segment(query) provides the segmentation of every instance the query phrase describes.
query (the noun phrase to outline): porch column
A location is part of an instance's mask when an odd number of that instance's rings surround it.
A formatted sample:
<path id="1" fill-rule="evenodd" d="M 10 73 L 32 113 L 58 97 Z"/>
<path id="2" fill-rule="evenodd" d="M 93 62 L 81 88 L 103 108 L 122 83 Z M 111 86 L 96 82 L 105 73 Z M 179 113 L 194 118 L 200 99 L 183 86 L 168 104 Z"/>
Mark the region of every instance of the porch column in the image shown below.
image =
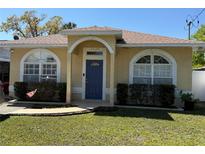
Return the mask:
<path id="1" fill-rule="evenodd" d="M 110 103 L 113 107 L 114 103 L 114 101 L 115 89 L 114 91 L 115 87 L 114 89 L 115 79 L 114 81 L 115 76 L 114 73 L 115 75 L 115 53 L 111 53 L 110 56 Z"/>
<path id="2" fill-rule="evenodd" d="M 71 101 L 71 93 L 72 95 L 71 88 L 72 74 L 72 53 L 68 52 L 67 53 L 67 82 L 66 97 L 66 103 L 69 103 L 70 105 Z"/>

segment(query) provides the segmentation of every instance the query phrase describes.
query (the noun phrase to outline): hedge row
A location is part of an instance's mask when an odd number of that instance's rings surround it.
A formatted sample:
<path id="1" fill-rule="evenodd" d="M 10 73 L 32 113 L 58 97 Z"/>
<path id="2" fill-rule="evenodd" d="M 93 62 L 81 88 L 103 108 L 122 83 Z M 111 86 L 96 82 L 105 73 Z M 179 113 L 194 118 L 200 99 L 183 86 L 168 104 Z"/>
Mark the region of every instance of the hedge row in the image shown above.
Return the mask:
<path id="1" fill-rule="evenodd" d="M 175 95 L 175 86 L 173 85 L 155 85 L 135 84 L 130 84 L 130 85 L 122 83 L 119 83 L 117 86 L 117 104 L 126 105 L 141 105 L 160 106 L 169 106 L 173 104 L 174 103 Z"/>
<path id="2" fill-rule="evenodd" d="M 140 105 L 140 104 L 144 105 L 165 106 L 169 106 L 173 104 L 174 103 L 175 95 L 175 86 L 173 85 L 153 85 L 135 84 L 127 85 L 129 84 L 119 83 L 117 86 L 117 104 L 125 105 Z M 18 100 L 29 101 L 41 101 L 48 102 L 46 101 L 53 102 L 65 102 L 66 100 L 66 83 L 53 83 L 49 82 L 33 83 L 20 82 L 16 82 L 14 85 L 14 89 L 15 95 L 18 99 Z M 29 98 L 26 94 L 27 93 L 34 90 L 37 89 L 37 91 L 33 97 Z"/>
<path id="3" fill-rule="evenodd" d="M 66 100 L 66 83 L 53 83 L 49 82 L 33 83 L 19 82 L 15 82 L 14 87 L 15 96 L 19 99 L 17 100 L 29 101 L 33 101 L 56 102 L 65 102 Z M 34 90 L 37 89 L 37 91 L 33 97 L 29 98 L 26 94 L 27 93 Z"/>

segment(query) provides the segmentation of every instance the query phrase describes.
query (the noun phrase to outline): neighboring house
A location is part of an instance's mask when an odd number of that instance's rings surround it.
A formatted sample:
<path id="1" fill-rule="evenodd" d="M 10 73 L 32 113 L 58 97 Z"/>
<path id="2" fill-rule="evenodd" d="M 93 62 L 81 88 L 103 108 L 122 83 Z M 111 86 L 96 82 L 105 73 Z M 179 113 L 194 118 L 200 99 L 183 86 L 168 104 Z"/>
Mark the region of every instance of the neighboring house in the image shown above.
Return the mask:
<path id="1" fill-rule="evenodd" d="M 0 80 L 3 82 L 9 82 L 9 70 L 10 56 L 10 52 L 8 51 L 11 51 L 7 48 L 1 48 L 0 46 Z M 0 44 L 4 42 L 2 41 L 0 41 Z"/>
<path id="2" fill-rule="evenodd" d="M 11 51 L 10 80 L 10 91 L 13 92 L 13 84 L 17 81 L 43 81 L 47 79 L 67 83 L 67 93 L 66 91 L 67 104 L 74 100 L 89 99 L 110 101 L 109 102 L 114 105 L 115 97 L 115 91 L 117 83 L 126 83 L 163 84 L 176 84 L 177 90 L 192 91 L 192 48 L 204 46 L 205 44 L 201 42 L 195 42 L 187 40 L 148 34 L 123 30 L 107 27 L 95 27 L 78 28 L 69 30 L 63 30 L 60 34 L 24 39 L 1 42 L 0 47 L 9 47 Z"/>

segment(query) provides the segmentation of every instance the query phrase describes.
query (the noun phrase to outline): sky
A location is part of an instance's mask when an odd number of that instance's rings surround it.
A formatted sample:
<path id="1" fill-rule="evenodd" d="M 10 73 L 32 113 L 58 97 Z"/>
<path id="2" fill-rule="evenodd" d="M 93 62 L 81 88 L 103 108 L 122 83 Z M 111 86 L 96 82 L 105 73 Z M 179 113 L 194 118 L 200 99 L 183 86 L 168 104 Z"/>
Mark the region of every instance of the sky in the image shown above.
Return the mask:
<path id="1" fill-rule="evenodd" d="M 0 9 L 0 23 L 5 22 L 6 18 L 12 15 L 16 15 L 18 16 L 22 15 L 24 11 L 29 10 L 36 10 L 38 14 L 47 14 L 47 19 L 48 19 L 54 16 L 62 16 L 65 22 L 75 22 L 78 27 L 95 26 L 93 25 L 100 26 L 106 26 L 118 28 L 140 32 L 162 35 L 163 36 L 167 36 L 186 39 L 188 38 L 188 32 L 185 27 L 186 27 L 186 22 L 185 22 L 187 18 L 193 17 L 199 13 L 202 9 L 198 8 L 190 9 L 138 9 L 140 8 L 132 9 L 73 9 L 68 8 L 64 9 L 46 9 L 48 8 L 40 9 L 19 9 L 13 8 L 15 9 Z M 8 40 L 13 39 L 12 33 L 8 33 L 0 32 L 0 40 Z M 205 24 L 205 10 L 199 17 L 200 24 Z M 200 26 L 194 27 L 191 30 L 192 35 Z"/>

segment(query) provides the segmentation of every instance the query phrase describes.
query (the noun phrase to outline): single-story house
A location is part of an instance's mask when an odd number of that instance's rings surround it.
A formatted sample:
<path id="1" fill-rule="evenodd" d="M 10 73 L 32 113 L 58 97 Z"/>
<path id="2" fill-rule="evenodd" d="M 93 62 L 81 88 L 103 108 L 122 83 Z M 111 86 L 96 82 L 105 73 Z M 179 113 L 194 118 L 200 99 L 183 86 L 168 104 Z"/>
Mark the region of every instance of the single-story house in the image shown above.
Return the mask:
<path id="1" fill-rule="evenodd" d="M 116 86 L 118 83 L 171 84 L 176 85 L 176 90 L 192 91 L 192 51 L 194 47 L 204 46 L 204 43 L 181 39 L 143 33 L 107 27 L 102 27 L 92 26 L 94 27 L 79 28 L 64 30 L 58 34 L 17 40 L 5 41 L 0 42 L 0 47 L 5 47 L 10 48 L 11 52 L 10 71 L 10 92 L 12 93 L 14 90 L 13 86 L 16 81 L 27 81 L 25 82 L 35 81 L 40 82 L 48 79 L 57 82 L 66 82 L 67 86 L 66 95 L 66 102 L 69 103 L 74 100 L 80 100 L 89 99 L 107 101 L 113 106 L 116 98 Z"/>

